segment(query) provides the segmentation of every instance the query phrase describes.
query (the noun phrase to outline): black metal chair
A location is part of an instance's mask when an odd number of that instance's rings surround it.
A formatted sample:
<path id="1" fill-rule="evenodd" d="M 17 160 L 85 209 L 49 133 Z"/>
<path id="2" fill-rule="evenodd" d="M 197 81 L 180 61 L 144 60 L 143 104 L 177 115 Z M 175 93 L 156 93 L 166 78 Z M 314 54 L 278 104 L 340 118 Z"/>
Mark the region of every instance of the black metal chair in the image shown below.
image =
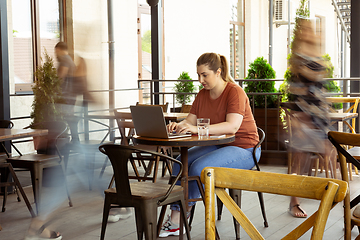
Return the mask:
<path id="1" fill-rule="evenodd" d="M 10 163 L 0 163 L 0 169 L 3 170 L 1 174 L 2 175 L 1 179 L 6 179 L 6 181 L 0 181 L 0 187 L 4 187 L 13 186 L 18 188 L 19 190 L 32 217 L 36 217 L 36 215 L 33 210 L 29 201 L 17 177 L 17 176 Z M 7 199 L 7 192 L 5 188 L 4 194 L 2 212 L 5 212 L 5 207 Z M 10 176 L 12 177 L 13 181 L 10 180 Z M 19 201 L 19 197 L 18 195 L 18 199 Z"/>
<path id="2" fill-rule="evenodd" d="M 40 198 L 41 190 L 43 182 L 43 173 L 44 169 L 49 168 L 59 167 L 60 173 L 64 178 L 64 183 L 67 193 L 69 201 L 69 206 L 73 206 L 72 205 L 66 182 L 66 178 L 63 158 L 59 150 L 58 145 L 58 140 L 60 136 L 66 132 L 67 128 L 66 123 L 58 121 L 54 121 L 50 122 L 43 122 L 32 126 L 49 130 L 46 138 L 47 142 L 46 147 L 44 154 L 25 154 L 25 155 L 7 158 L 7 162 L 12 164 L 13 168 L 18 168 L 25 169 L 30 171 L 33 189 L 34 197 L 37 209 L 37 212 L 39 212 L 40 204 Z"/>
<path id="3" fill-rule="evenodd" d="M 252 154 L 255 166 L 253 169 L 255 170 L 260 171 L 260 169 L 256 156 L 256 149 L 260 147 L 263 142 L 265 138 L 265 132 L 259 127 L 257 127 L 258 132 L 259 136 L 259 141 L 257 145 L 253 148 L 253 150 Z M 258 194 L 261 210 L 263 216 L 264 222 L 264 226 L 268 228 L 268 224 L 265 209 L 263 196 L 262 192 L 258 192 Z M 239 207 L 241 206 L 241 190 L 239 190 L 229 189 L 229 195 L 232 197 Z M 236 237 L 236 239 L 240 239 L 240 225 L 234 217 L 234 225 Z M 218 209 L 217 207 L 218 216 L 218 220 L 221 220 L 221 216 L 222 212 L 223 204 L 219 198 L 217 198 L 217 203 Z"/>
<path id="4" fill-rule="evenodd" d="M 105 191 L 105 196 L 101 235 L 100 239 L 104 239 L 110 208 L 115 207 L 134 207 L 135 211 L 138 239 L 142 239 L 145 232 L 145 239 L 157 239 L 159 232 L 157 225 L 161 225 L 162 221 L 157 222 L 157 208 L 175 202 L 180 202 L 181 213 L 180 232 L 181 237 L 183 233 L 183 224 L 185 223 L 187 238 L 190 239 L 190 230 L 186 218 L 186 209 L 182 186 L 175 185 L 176 181 L 180 178 L 182 171 L 182 163 L 175 159 L 157 152 L 143 150 L 130 146 L 111 144 L 104 144 L 99 147 L 100 151 L 108 156 L 112 165 L 115 177 L 115 188 L 110 188 Z M 180 171 L 172 184 L 168 184 L 148 182 L 129 181 L 128 162 L 132 154 L 145 154 L 154 156 L 180 164 Z"/>

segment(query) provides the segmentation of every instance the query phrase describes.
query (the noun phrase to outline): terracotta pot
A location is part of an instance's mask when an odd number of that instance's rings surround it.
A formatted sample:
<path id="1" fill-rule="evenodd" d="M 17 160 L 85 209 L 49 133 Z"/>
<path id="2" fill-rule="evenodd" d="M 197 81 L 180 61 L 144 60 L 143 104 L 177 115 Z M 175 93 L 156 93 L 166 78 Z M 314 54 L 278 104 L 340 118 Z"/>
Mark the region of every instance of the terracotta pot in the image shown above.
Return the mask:
<path id="1" fill-rule="evenodd" d="M 34 149 L 37 150 L 44 150 L 45 152 L 47 145 L 47 136 L 34 136 L 33 139 L 34 145 Z"/>

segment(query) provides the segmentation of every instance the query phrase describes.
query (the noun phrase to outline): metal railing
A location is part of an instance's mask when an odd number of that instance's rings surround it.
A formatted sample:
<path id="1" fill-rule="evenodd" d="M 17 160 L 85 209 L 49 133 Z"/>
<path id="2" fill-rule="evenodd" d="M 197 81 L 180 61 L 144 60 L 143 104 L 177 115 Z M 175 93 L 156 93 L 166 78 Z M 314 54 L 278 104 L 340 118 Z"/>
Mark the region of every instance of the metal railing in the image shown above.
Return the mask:
<path id="1" fill-rule="evenodd" d="M 283 128 L 282 124 L 281 126 L 282 120 L 280 114 L 280 104 L 282 96 L 282 93 L 251 93 L 246 93 L 249 97 L 250 103 L 254 114 L 255 111 L 254 98 L 259 95 L 263 95 L 265 103 L 264 104 L 265 107 L 264 112 L 264 130 L 267 136 L 263 144 L 262 149 L 265 152 L 274 152 L 272 153 L 284 152 L 286 151 L 284 147 L 284 136 L 281 136 Z M 150 103 L 153 104 L 155 95 L 159 95 L 163 96 L 163 102 L 171 102 L 174 109 L 176 105 L 175 102 L 175 95 L 193 95 L 195 96 L 198 92 L 188 93 L 183 92 L 179 93 L 174 91 L 172 86 L 165 86 L 169 83 L 173 83 L 181 81 L 185 81 L 198 82 L 197 80 L 138 80 L 138 87 L 143 86 L 142 82 L 147 82 L 148 88 L 143 87 L 143 91 L 147 91 L 150 97 Z M 268 116 L 269 110 L 267 106 L 267 96 L 272 96 L 277 96 L 277 102 L 275 108 L 277 112 L 277 118 L 276 122 L 278 123 L 275 135 L 268 134 L 269 127 L 268 120 Z M 339 96 L 354 96 L 359 97 L 360 93 L 350 93 L 347 91 L 350 81 L 359 81 L 360 78 L 329 78 L 325 80 L 332 80 L 340 82 L 340 87 L 345 91 L 337 93 L 326 93 L 330 96 L 334 95 Z M 241 86 L 246 85 L 246 82 L 253 81 L 259 82 L 260 81 L 268 81 L 283 82 L 285 79 L 236 79 L 235 81 Z M 270 138 L 276 138 L 277 142 L 275 149 L 269 149 L 269 140 L 275 140 Z M 160 86 L 160 92 L 154 92 L 154 82 L 158 82 Z M 167 98 L 164 97 L 169 95 L 171 96 L 172 102 Z M 360 123 L 360 118 L 358 118 L 358 127 Z M 167 91 L 168 89 L 172 89 L 172 91 Z"/>
<path id="2" fill-rule="evenodd" d="M 79 131 L 79 135 L 84 135 L 84 139 L 88 141 L 90 133 L 104 132 L 108 131 L 108 128 L 94 128 L 90 131 L 89 118 L 89 113 L 95 113 L 108 112 L 116 110 L 128 108 L 129 107 L 111 108 L 113 109 L 108 108 L 96 109 L 89 110 L 89 106 L 87 102 L 84 101 L 80 111 L 75 112 L 75 115 L 83 118 L 81 123 L 83 126 L 83 131 Z M 104 90 L 94 90 L 88 92 L 91 93 L 103 93 L 107 94 L 111 92 L 137 91 L 142 90 L 142 88 L 130 88 L 126 89 L 122 89 Z M 110 139 L 114 137 L 113 133 L 117 128 L 114 123 L 114 120 L 109 119 L 109 126 L 111 130 Z M 10 97 L 15 98 L 20 97 L 33 96 L 33 93 L 18 93 L 16 94 L 10 94 Z M 15 121 L 19 120 L 30 119 L 30 115 L 25 115 L 18 117 L 13 117 L 9 120 Z M 19 143 L 33 141 L 30 139 L 26 140 L 18 140 L 12 141 L 15 143 Z"/>

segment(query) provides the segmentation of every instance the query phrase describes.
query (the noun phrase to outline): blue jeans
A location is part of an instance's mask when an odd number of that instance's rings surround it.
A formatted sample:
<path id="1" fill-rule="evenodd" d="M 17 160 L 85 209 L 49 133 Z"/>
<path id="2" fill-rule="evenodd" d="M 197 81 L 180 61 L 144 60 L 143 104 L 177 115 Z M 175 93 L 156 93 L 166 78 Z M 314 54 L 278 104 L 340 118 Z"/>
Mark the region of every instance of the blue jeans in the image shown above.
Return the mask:
<path id="1" fill-rule="evenodd" d="M 236 146 L 226 146 L 217 145 L 213 146 L 197 146 L 193 147 L 188 150 L 188 176 L 200 176 L 202 170 L 206 167 L 220 167 L 242 169 L 251 169 L 255 166 L 254 161 L 252 155 L 253 148 L 244 149 Z M 199 189 L 195 181 L 190 181 L 188 185 L 188 193 L 189 199 L 197 198 L 201 197 Z M 173 169 L 173 175 L 179 173 L 180 168 L 178 164 L 174 164 Z M 171 210 L 175 210 L 180 211 L 180 208 L 178 204 L 171 204 Z M 256 156 L 258 162 L 261 154 L 261 146 L 256 151 Z M 189 206 L 195 205 L 195 202 L 189 202 Z M 181 158 L 181 154 L 177 158 L 179 161 Z M 179 181 L 176 185 L 180 185 Z"/>

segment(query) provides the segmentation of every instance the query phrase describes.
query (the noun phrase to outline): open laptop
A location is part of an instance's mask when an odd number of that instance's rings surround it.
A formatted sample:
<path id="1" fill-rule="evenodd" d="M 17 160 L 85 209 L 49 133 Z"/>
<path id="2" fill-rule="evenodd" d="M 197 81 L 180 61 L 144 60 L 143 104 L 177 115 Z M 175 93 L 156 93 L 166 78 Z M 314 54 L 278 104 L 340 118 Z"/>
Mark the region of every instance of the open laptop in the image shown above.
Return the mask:
<path id="1" fill-rule="evenodd" d="M 137 135 L 143 137 L 163 138 L 165 139 L 169 138 L 190 137 L 191 134 L 168 133 L 163 113 L 162 106 L 147 105 L 149 106 L 139 105 L 137 106 L 130 106 L 132 117 L 135 129 Z"/>

